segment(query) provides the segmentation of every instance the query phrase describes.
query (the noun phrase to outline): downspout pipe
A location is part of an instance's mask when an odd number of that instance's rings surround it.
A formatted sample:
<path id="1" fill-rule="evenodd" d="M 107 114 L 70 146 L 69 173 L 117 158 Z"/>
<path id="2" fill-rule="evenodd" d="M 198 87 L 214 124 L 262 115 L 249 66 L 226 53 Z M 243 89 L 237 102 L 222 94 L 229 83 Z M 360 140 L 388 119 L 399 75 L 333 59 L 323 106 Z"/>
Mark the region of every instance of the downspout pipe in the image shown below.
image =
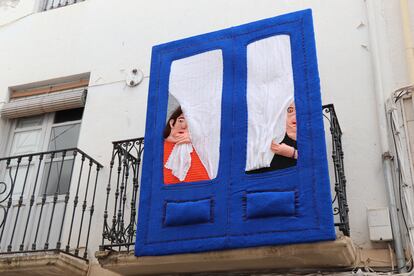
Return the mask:
<path id="1" fill-rule="evenodd" d="M 398 218 L 397 205 L 395 191 L 392 178 L 391 167 L 392 158 L 393 158 L 389 152 L 385 152 L 382 156 L 383 159 L 384 173 L 386 184 L 390 214 L 394 243 L 395 250 L 397 263 L 399 272 L 403 273 L 407 272 L 406 265 L 403 248 L 401 235 L 400 224 Z"/>
<path id="2" fill-rule="evenodd" d="M 387 68 L 387 61 L 384 57 L 382 60 L 380 54 L 382 49 L 378 40 L 379 34 L 379 14 L 376 9 L 377 5 L 382 5 L 382 1 L 374 0 L 366 0 L 366 4 L 369 27 L 369 33 L 371 54 L 375 91 L 377 110 L 377 116 L 379 124 L 380 137 L 383 165 L 383 170 L 391 220 L 394 246 L 399 273 L 403 273 L 407 272 L 405 258 L 403 248 L 400 225 L 397 209 L 394 185 L 392 180 L 391 161 L 392 158 L 390 154 L 389 143 L 389 138 L 387 130 L 387 117 L 384 93 L 385 92 L 384 83 L 383 68 Z"/>

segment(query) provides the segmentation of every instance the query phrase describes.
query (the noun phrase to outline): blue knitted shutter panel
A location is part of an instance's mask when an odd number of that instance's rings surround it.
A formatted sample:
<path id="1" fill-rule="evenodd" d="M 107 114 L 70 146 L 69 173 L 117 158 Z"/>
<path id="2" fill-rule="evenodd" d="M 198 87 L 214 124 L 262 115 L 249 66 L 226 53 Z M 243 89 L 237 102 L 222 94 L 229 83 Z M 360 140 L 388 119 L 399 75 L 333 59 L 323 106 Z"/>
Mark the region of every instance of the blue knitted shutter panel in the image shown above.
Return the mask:
<path id="1" fill-rule="evenodd" d="M 142 175 L 135 252 L 136 256 L 183 253 L 269 245 L 310 242 L 335 239 L 324 130 L 322 118 L 320 89 L 311 11 L 305 10 L 160 45 L 153 47 L 145 140 L 145 151 Z M 217 176 L 211 180 L 165 185 L 163 175 L 163 131 L 166 123 L 171 65 L 174 61 L 215 50 L 221 50 L 223 66 L 220 137 L 220 154 Z M 289 35 L 290 41 L 297 126 L 297 151 L 299 155 L 296 166 L 262 173 L 246 174 L 246 157 L 248 109 L 246 97 L 247 83 L 247 46 L 251 43 L 278 35 Z"/>

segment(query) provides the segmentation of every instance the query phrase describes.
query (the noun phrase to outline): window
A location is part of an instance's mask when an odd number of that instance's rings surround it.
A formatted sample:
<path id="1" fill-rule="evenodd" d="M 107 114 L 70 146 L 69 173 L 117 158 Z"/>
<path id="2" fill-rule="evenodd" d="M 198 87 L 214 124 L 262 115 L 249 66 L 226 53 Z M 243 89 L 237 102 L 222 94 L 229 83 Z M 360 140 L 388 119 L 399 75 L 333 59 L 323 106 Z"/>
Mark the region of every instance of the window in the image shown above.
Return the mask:
<path id="1" fill-rule="evenodd" d="M 44 0 L 43 4 L 41 8 L 42 11 L 45 11 L 61 7 L 64 7 L 73 4 L 85 1 L 83 0 Z"/>
<path id="2" fill-rule="evenodd" d="M 164 142 L 164 164 L 163 171 L 165 184 L 174 184 L 186 182 L 194 182 L 213 179 L 217 177 L 220 151 L 220 137 L 223 66 L 222 51 L 214 50 L 177 60 L 172 63 L 169 84 L 168 108 L 166 124 L 163 134 Z"/>
<path id="3" fill-rule="evenodd" d="M 48 151 L 57 151 L 76 147 L 80 130 L 83 108 L 66 110 L 35 116 L 15 119 L 13 123 L 13 130 L 11 134 L 9 146 L 9 156 L 13 156 L 39 152 Z M 59 194 L 65 194 L 68 190 L 73 162 L 73 156 L 67 155 L 63 157 L 61 151 L 52 158 L 49 155 L 45 156 L 42 181 L 38 193 L 40 195 L 44 193 L 47 195 L 52 195 L 56 192 Z M 14 194 L 21 195 L 23 179 L 17 179 Z M 58 186 L 58 182 L 60 167 L 62 167 L 61 178 Z M 27 164 L 20 164 L 20 170 L 24 170 Z M 27 177 L 34 177 L 34 171 L 32 168 L 29 172 L 33 175 Z M 19 174 L 19 176 L 24 178 L 25 174 Z M 15 168 L 18 164 L 11 164 Z M 12 169 L 11 174 L 16 170 Z M 26 188 L 26 191 L 31 190 Z"/>
<path id="4" fill-rule="evenodd" d="M 247 45 L 247 84 L 246 91 L 248 115 L 248 125 L 246 167 L 246 173 L 256 173 L 269 172 L 296 166 L 297 161 L 296 122 L 296 113 L 294 101 L 294 85 L 292 69 L 290 35 L 277 35 L 255 41 Z"/>

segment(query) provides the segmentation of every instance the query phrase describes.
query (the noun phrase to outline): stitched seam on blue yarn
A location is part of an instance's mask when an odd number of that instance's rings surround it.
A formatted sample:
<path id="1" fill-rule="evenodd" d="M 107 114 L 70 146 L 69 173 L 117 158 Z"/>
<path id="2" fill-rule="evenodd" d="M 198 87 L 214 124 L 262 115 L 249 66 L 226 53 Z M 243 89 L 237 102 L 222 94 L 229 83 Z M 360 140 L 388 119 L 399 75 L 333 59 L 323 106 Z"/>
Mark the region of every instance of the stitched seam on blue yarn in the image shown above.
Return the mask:
<path id="1" fill-rule="evenodd" d="M 215 203 L 214 198 L 210 198 L 210 223 L 214 223 L 214 215 Z"/>
<path id="2" fill-rule="evenodd" d="M 299 200 L 299 194 L 297 189 L 294 190 L 295 196 L 295 215 L 293 216 L 298 217 L 299 215 L 299 205 L 300 207 Z"/>
<path id="3" fill-rule="evenodd" d="M 195 46 L 203 45 L 209 43 L 216 41 L 224 40 L 226 39 L 233 38 L 245 35 L 256 32 L 260 30 L 265 30 L 273 28 L 279 28 L 280 26 L 292 24 L 299 22 L 302 19 L 295 19 L 297 20 L 288 21 L 274 25 L 274 24 L 264 27 L 257 28 L 252 30 L 241 33 L 237 35 L 233 35 L 233 31 L 232 33 L 230 28 L 225 31 L 229 32 L 229 35 L 224 35 L 220 37 L 208 40 L 204 42 L 195 43 L 191 44 L 188 44 L 184 46 L 170 49 L 161 50 L 160 53 L 168 53 L 177 51 L 194 47 Z M 205 34 L 208 35 L 214 35 L 214 33 L 210 33 L 212 34 Z M 224 31 L 222 30 L 220 31 L 216 31 L 219 32 Z M 204 52 L 206 51 L 201 51 Z"/>
<path id="4" fill-rule="evenodd" d="M 144 244 L 147 244 L 148 238 L 148 231 L 151 211 L 152 201 L 152 194 L 153 190 L 152 185 L 154 179 L 151 175 L 148 182 L 149 182 L 148 188 L 149 190 L 149 205 L 150 205 L 146 213 L 145 224 L 145 233 Z M 158 66 L 156 82 L 156 91 L 159 91 L 161 70 L 159 70 L 161 67 L 161 54 L 159 51 L 157 54 Z M 156 128 L 157 116 L 156 117 L 158 104 L 159 101 L 158 98 L 159 93 L 155 93 L 155 107 L 150 106 L 150 108 L 154 108 L 155 113 L 154 122 L 154 129 Z M 152 171 L 155 165 L 155 158 L 151 158 L 151 169 Z M 156 140 L 154 139 L 153 143 L 156 143 Z"/>
<path id="5" fill-rule="evenodd" d="M 305 44 L 304 21 L 302 17 L 300 20 L 302 27 L 301 26 L 302 47 L 304 62 L 303 68 L 304 72 L 304 76 L 307 94 L 308 104 L 308 110 L 311 111 L 312 104 L 310 92 L 309 87 L 309 81 L 307 55 Z M 316 185 L 317 181 L 315 173 L 316 168 L 317 167 L 313 166 L 311 172 L 312 170 L 312 195 L 313 205 L 315 210 L 319 210 L 316 198 Z M 312 131 L 309 131 L 310 140 L 313 141 L 312 120 L 312 112 L 308 112 L 308 116 L 310 127 L 308 128 Z M 314 147 L 313 144 L 310 148 L 311 152 L 311 158 L 313 164 L 315 159 L 314 152 Z M 317 225 L 321 225 L 320 224 L 319 212 L 315 212 L 315 217 L 317 221 Z"/>
<path id="6" fill-rule="evenodd" d="M 231 131 L 231 135 L 232 143 L 234 140 L 234 131 L 235 117 L 236 107 L 234 106 L 236 94 L 234 91 L 235 89 L 236 63 L 235 60 L 235 44 L 232 40 L 231 47 L 231 53 L 232 61 L 231 59 L 232 71 L 232 94 L 231 101 L 232 105 Z M 226 188 L 226 201 L 227 213 L 225 230 L 225 234 L 228 240 L 231 225 L 231 216 L 232 210 L 230 202 L 231 202 L 231 194 L 233 181 L 233 175 L 232 173 L 233 169 L 230 165 L 229 171 L 230 169 L 229 176 L 229 182 Z M 233 159 L 233 147 L 230 147 L 230 164 Z M 231 32 L 231 33 L 233 37 L 233 33 Z M 227 241 L 224 243 L 227 244 Z"/>

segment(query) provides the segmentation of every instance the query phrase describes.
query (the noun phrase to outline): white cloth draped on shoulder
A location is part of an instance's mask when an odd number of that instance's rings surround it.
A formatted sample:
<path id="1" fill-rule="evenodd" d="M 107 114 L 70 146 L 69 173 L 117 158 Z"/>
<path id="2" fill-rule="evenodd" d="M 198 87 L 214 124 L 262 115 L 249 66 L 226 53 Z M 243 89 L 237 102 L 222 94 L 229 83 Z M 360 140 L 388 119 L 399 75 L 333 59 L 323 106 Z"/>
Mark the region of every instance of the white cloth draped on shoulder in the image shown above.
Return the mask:
<path id="1" fill-rule="evenodd" d="M 175 145 L 165 165 L 166 168 L 172 170 L 172 174 L 177 177 L 182 182 L 185 178 L 191 165 L 191 153 L 193 152 L 193 148 L 191 144 L 181 144 L 179 145 Z"/>
<path id="2" fill-rule="evenodd" d="M 218 169 L 220 149 L 221 109 L 222 90 L 223 82 L 223 59 L 221 50 L 213 50 L 185 58 L 174 61 L 171 66 L 169 82 L 169 93 L 174 96 L 182 108 L 189 130 L 192 145 L 198 155 L 208 174 L 210 179 L 214 179 L 217 175 Z M 185 177 L 191 164 L 191 152 L 180 145 L 176 145 L 173 150 L 167 163 L 173 174 L 182 181 Z"/>
<path id="3" fill-rule="evenodd" d="M 291 57 L 290 38 L 288 35 L 279 35 L 256 41 L 247 46 L 247 94 L 248 116 L 248 135 L 247 150 L 246 171 L 260 168 L 269 167 L 274 155 L 270 148 L 272 140 L 279 143 L 283 140 L 286 130 L 287 107 L 293 102 L 294 96 L 294 88 Z"/>

